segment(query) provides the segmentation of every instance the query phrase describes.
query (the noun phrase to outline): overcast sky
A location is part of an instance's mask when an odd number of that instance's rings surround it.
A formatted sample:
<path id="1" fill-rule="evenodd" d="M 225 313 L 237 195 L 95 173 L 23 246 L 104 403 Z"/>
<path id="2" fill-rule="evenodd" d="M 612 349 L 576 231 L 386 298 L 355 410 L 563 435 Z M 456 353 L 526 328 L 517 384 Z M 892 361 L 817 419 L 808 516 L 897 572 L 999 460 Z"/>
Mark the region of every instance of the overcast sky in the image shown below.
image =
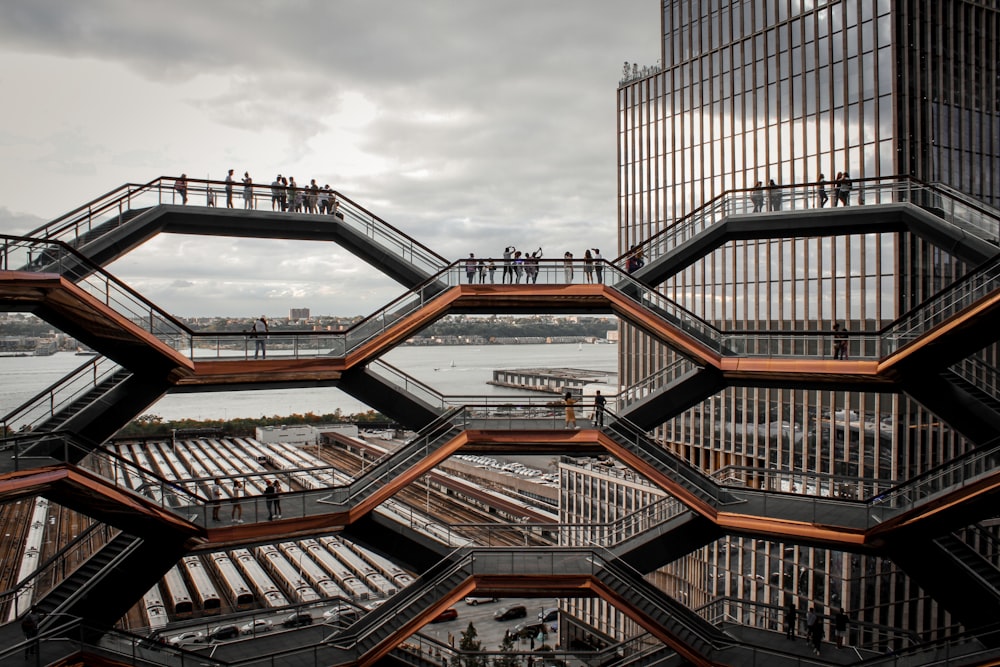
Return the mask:
<path id="1" fill-rule="evenodd" d="M 285 0 L 136 2 L 123 0 L 0 0 L 0 151 L 0 230 L 21 234 L 127 182 L 145 182 L 161 175 L 222 178 L 229 167 L 267 184 L 279 173 L 328 184 L 448 258 L 499 255 L 504 245 L 543 246 L 549 258 L 595 246 L 615 256 L 615 93 L 624 61 L 653 66 L 659 57 L 660 0 Z M 331 244 L 161 235 L 109 269 L 169 312 L 179 315 L 286 315 L 290 307 L 308 307 L 316 314 L 368 314 L 403 292 L 401 287 Z"/>

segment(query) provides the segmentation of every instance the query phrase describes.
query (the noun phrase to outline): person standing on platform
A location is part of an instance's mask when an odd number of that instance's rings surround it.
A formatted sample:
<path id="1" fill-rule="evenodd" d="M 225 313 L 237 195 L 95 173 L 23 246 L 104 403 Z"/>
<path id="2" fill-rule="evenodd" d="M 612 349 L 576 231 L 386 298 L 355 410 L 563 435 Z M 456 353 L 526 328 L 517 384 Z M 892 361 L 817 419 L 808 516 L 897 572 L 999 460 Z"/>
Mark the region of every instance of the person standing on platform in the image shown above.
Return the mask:
<path id="1" fill-rule="evenodd" d="M 818 200 L 820 209 L 824 207 L 829 199 L 826 187 L 826 183 L 824 174 L 820 173 L 818 183 Z"/>
<path id="2" fill-rule="evenodd" d="M 843 172 L 838 171 L 834 180 L 832 184 L 832 192 L 833 196 L 832 205 L 833 207 L 837 207 L 839 203 L 840 199 L 839 194 L 843 179 Z"/>
<path id="3" fill-rule="evenodd" d="M 762 183 L 759 179 L 755 184 L 751 192 L 750 198 L 753 206 L 752 212 L 759 212 L 763 211 L 764 199 L 763 187 Z"/>
<path id="4" fill-rule="evenodd" d="M 271 184 L 271 199 L 272 211 L 280 211 L 284 209 L 281 203 L 281 198 L 283 190 L 282 182 L 281 181 L 282 177 L 279 173 Z"/>
<path id="5" fill-rule="evenodd" d="M 793 602 L 789 602 L 786 607 L 785 611 L 784 620 L 787 639 L 795 639 L 796 634 L 797 614 L 797 610 Z"/>
<path id="6" fill-rule="evenodd" d="M 266 481 L 266 485 L 263 494 L 265 499 L 265 503 L 268 514 L 267 520 L 270 521 L 274 520 L 275 513 L 274 510 L 274 501 L 275 489 L 272 481 Z"/>
<path id="7" fill-rule="evenodd" d="M 601 394 L 600 390 L 596 390 L 594 398 L 594 422 L 596 426 L 603 427 L 604 423 L 604 418 L 607 399 Z"/>
<path id="8" fill-rule="evenodd" d="M 586 249 L 584 257 L 584 265 L 585 283 L 589 284 L 593 283 L 593 274 L 594 262 L 592 253 L 590 249 Z"/>
<path id="9" fill-rule="evenodd" d="M 231 504 L 232 502 L 231 518 L 232 522 L 241 524 L 244 523 L 242 519 L 242 512 L 241 497 L 245 494 L 245 490 L 242 484 L 238 479 L 233 481 Z"/>
<path id="10" fill-rule="evenodd" d="M 175 181 L 174 188 L 182 198 L 182 205 L 186 205 L 188 200 L 187 194 L 188 184 L 186 174 L 182 173 L 180 177 Z"/>
<path id="11" fill-rule="evenodd" d="M 565 414 L 565 428 L 570 429 L 577 429 L 574 406 L 578 401 L 573 397 L 571 392 L 566 392 L 564 396 Z"/>
<path id="12" fill-rule="evenodd" d="M 502 257 L 503 257 L 502 283 L 507 283 L 509 275 L 509 283 L 514 283 L 514 274 L 511 262 L 511 258 L 516 249 L 514 246 L 505 247 Z"/>
<path id="13" fill-rule="evenodd" d="M 495 284 L 495 276 L 496 266 L 494 261 L 490 260 L 487 267 L 489 275 L 490 284 Z"/>
<path id="14" fill-rule="evenodd" d="M 820 646 L 822 635 L 822 623 L 814 607 L 810 607 L 806 617 L 807 635 L 807 639 L 814 653 L 819 656 L 820 650 Z"/>
<path id="15" fill-rule="evenodd" d="M 222 487 L 219 479 L 215 478 L 211 488 L 212 516 L 212 520 L 216 522 L 220 521 L 219 513 L 223 497 Z"/>
<path id="16" fill-rule="evenodd" d="M 273 507 L 274 505 L 274 516 L 278 519 L 282 518 L 282 512 L 280 495 L 282 491 L 281 483 L 278 479 L 274 479 L 273 484 L 275 491 Z"/>
<path id="17" fill-rule="evenodd" d="M 225 186 L 226 202 L 227 208 L 234 208 L 233 204 L 234 170 L 229 168 L 225 181 Z"/>
<path id="18" fill-rule="evenodd" d="M 573 254 L 569 251 L 564 252 L 564 278 L 566 283 L 568 284 L 573 282 L 574 275 L 573 260 Z"/>
<path id="19" fill-rule="evenodd" d="M 264 315 L 262 315 L 252 324 L 250 337 L 255 339 L 255 347 L 254 358 L 256 361 L 259 353 L 262 358 L 266 359 L 266 342 L 269 329 L 268 324 Z"/>
<path id="20" fill-rule="evenodd" d="M 768 188 L 769 192 L 770 211 L 780 211 L 782 207 L 782 195 L 780 187 L 775 182 L 773 178 L 769 180 Z"/>
<path id="21" fill-rule="evenodd" d="M 484 284 L 486 276 L 486 264 L 483 259 L 479 259 L 477 266 L 478 277 L 479 279 L 479 284 Z"/>
<path id="22" fill-rule="evenodd" d="M 835 323 L 834 328 L 834 360 L 848 360 L 848 339 L 846 327 L 842 327 L 839 323 Z"/>
<path id="23" fill-rule="evenodd" d="M 242 182 L 244 186 L 243 190 L 244 208 L 248 210 L 252 210 L 255 208 L 253 195 L 252 178 L 250 177 L 248 172 L 245 172 Z"/>
<path id="24" fill-rule="evenodd" d="M 476 268 L 477 264 L 473 253 L 469 253 L 469 258 L 465 262 L 465 269 L 467 276 L 467 280 L 469 284 L 473 284 L 475 281 Z"/>
<path id="25" fill-rule="evenodd" d="M 603 284 L 603 259 L 598 248 L 593 248 L 593 260 L 596 278 L 596 282 L 599 284 Z"/>
<path id="26" fill-rule="evenodd" d="M 849 618 L 843 609 L 839 609 L 835 615 L 834 620 L 834 626 L 836 645 L 838 649 L 843 647 L 847 634 Z"/>
<path id="27" fill-rule="evenodd" d="M 852 182 L 847 171 L 845 171 L 838 189 L 838 195 L 841 205 L 846 206 L 850 206 L 850 192 L 852 188 Z"/>

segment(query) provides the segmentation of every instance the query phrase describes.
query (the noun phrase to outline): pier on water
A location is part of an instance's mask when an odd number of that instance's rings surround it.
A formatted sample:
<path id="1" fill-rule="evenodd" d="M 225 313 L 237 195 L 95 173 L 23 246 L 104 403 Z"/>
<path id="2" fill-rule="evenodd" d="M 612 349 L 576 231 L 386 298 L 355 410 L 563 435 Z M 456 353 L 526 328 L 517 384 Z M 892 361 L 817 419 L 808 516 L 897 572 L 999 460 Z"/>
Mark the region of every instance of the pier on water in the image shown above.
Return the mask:
<path id="1" fill-rule="evenodd" d="M 500 369 L 494 370 L 489 384 L 507 387 L 561 395 L 568 392 L 581 397 L 584 393 L 584 387 L 589 384 L 615 385 L 617 376 L 616 372 L 568 368 L 522 368 L 520 369 Z"/>

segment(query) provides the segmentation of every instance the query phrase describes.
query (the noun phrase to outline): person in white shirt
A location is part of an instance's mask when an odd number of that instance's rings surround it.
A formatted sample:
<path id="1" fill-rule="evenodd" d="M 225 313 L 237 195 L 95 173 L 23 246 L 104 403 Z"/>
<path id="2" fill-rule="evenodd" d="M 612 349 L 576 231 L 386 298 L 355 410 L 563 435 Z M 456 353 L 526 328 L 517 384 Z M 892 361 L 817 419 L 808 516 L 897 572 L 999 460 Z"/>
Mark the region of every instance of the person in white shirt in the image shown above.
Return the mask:
<path id="1" fill-rule="evenodd" d="M 269 328 L 264 314 L 252 324 L 250 337 L 255 340 L 255 346 L 254 359 L 256 360 L 259 354 L 262 358 L 266 358 L 266 341 Z"/>

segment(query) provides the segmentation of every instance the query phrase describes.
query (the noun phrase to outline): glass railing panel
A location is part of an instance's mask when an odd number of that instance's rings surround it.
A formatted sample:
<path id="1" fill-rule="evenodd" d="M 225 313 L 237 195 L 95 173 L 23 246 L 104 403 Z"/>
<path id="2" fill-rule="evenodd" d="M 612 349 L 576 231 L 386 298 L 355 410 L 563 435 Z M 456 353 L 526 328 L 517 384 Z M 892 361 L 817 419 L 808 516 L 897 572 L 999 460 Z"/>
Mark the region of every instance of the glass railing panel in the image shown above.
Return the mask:
<path id="1" fill-rule="evenodd" d="M 668 386 L 678 378 L 701 368 L 686 358 L 681 357 L 659 370 L 654 372 L 625 389 L 617 396 L 614 408 L 609 398 L 609 409 L 613 412 L 621 412 L 628 407 L 659 392 Z"/>
<path id="2" fill-rule="evenodd" d="M 368 364 L 367 369 L 380 378 L 432 407 L 443 410 L 447 404 L 445 397 L 431 387 L 386 362 L 378 359 Z"/>
<path id="3" fill-rule="evenodd" d="M 107 357 L 96 357 L 91 360 L 4 417 L 0 425 L 3 433 L 10 433 L 34 430 L 66 407 L 109 379 L 122 368 Z"/>
<path id="4" fill-rule="evenodd" d="M 344 215 L 342 223 L 372 239 L 381 246 L 389 250 L 428 275 L 434 275 L 448 265 L 448 261 L 400 231 L 391 226 L 345 197 L 339 196 L 340 210 Z"/>
<path id="5" fill-rule="evenodd" d="M 41 244 L 37 241 L 15 236 L 1 235 L 0 240 L 0 249 L 3 253 L 0 259 L 0 270 L 19 271 L 29 271 L 45 262 L 43 254 L 47 248 L 47 244 Z"/>
<path id="6" fill-rule="evenodd" d="M 767 603 L 728 597 L 723 597 L 697 608 L 695 612 L 714 625 L 723 627 L 728 624 L 744 626 L 776 632 L 785 632 L 785 608 Z M 898 628 L 870 623 L 852 618 L 849 625 L 851 634 L 847 645 L 863 650 L 884 653 L 888 650 L 898 650 L 914 646 L 920 643 L 920 637 L 914 633 Z M 796 637 L 802 637 L 805 633 L 805 612 L 800 608 L 797 618 Z M 825 627 L 831 625 L 832 619 L 825 614 L 819 618 Z"/>
<path id="7" fill-rule="evenodd" d="M 189 337 L 184 327 L 105 272 L 100 268 L 65 246 L 42 243 L 34 240 L 20 239 L 13 237 L 3 237 L 6 243 L 5 248 L 15 256 L 5 258 L 7 265 L 24 251 L 36 255 L 43 254 L 46 264 L 51 258 L 51 265 L 46 269 L 58 272 L 77 284 L 80 289 L 127 319 L 135 325 L 163 340 L 180 341 L 187 347 Z"/>
<path id="8" fill-rule="evenodd" d="M 59 241 L 71 246 L 76 246 L 92 237 L 97 232 L 114 229 L 129 218 L 130 210 L 150 207 L 166 202 L 160 179 L 146 185 L 126 184 L 54 220 L 31 232 L 30 236 L 51 241 Z"/>
<path id="9" fill-rule="evenodd" d="M 727 466 L 712 473 L 711 477 L 721 485 L 735 489 L 745 488 L 793 494 L 852 500 L 863 500 L 896 487 L 897 482 L 892 480 L 882 480 L 789 470 L 782 470 L 749 466 Z"/>
<path id="10" fill-rule="evenodd" d="M 649 437 L 641 428 L 625 419 L 608 414 L 608 424 L 603 431 L 610 434 L 617 441 L 626 445 L 634 453 L 654 467 L 670 471 L 672 478 L 685 485 L 685 488 L 697 495 L 707 502 L 714 503 L 721 501 L 719 485 L 699 469 L 692 466 Z"/>
<path id="11" fill-rule="evenodd" d="M 239 182 L 233 186 L 233 208 L 266 211 L 284 215 L 308 215 L 328 218 L 332 224 L 340 224 L 372 240 L 381 247 L 428 275 L 434 275 L 448 264 L 446 260 L 428 248 L 339 192 L 305 188 L 275 187 L 268 183 L 253 184 L 248 187 Z M 188 179 L 188 205 L 226 207 L 226 182 Z M 182 204 L 176 193 L 169 199 L 161 199 L 161 203 Z M 173 179 L 165 179 L 157 184 L 165 182 L 172 189 Z"/>
<path id="12" fill-rule="evenodd" d="M 752 190 L 731 191 L 705 204 L 636 247 L 647 264 L 730 216 L 757 212 L 792 211 L 819 208 L 819 187 L 815 184 L 798 184 L 789 186 L 779 186 L 776 190 L 767 188 L 760 192 L 759 205 L 754 202 L 755 196 Z M 964 229 L 986 240 L 997 241 L 1000 236 L 1000 216 L 992 209 L 977 203 L 971 198 L 941 185 L 928 185 L 906 178 L 890 178 L 854 180 L 849 198 L 850 206 L 867 206 L 903 202 L 914 204 L 941 216 L 944 221 Z M 826 183 L 826 189 L 829 199 L 828 207 L 833 207 L 836 198 L 834 184 Z M 616 264 L 625 268 L 627 255 L 616 260 Z"/>
<path id="13" fill-rule="evenodd" d="M 249 332 L 193 333 L 192 338 L 192 346 L 189 350 L 177 349 L 189 354 L 194 361 L 222 360 L 237 361 L 251 360 L 255 358 L 280 359 L 319 358 L 326 357 L 343 358 L 347 353 L 346 337 L 343 332 L 296 332 L 274 333 L 273 331 L 265 336 L 253 338 Z"/>
<path id="14" fill-rule="evenodd" d="M 655 290 L 635 280 L 626 272 L 608 264 L 605 270 L 609 283 L 620 293 L 638 305 L 650 311 L 669 324 L 696 338 L 703 344 L 720 353 L 724 353 L 725 342 L 720 331 L 710 324 Z"/>
<path id="15" fill-rule="evenodd" d="M 760 332 L 740 331 L 738 332 L 721 332 L 721 344 L 726 354 L 739 356 L 772 358 L 777 357 L 819 358 L 834 359 L 834 335 L 833 331 L 817 332 L 804 331 L 788 332 Z M 848 333 L 848 359 L 859 360 L 872 360 L 879 359 L 882 339 L 878 334 Z"/>
<path id="16" fill-rule="evenodd" d="M 887 356 L 919 338 L 930 329 L 996 291 L 1000 286 L 1000 260 L 993 260 L 988 264 L 983 266 L 951 288 L 935 296 L 882 331 L 882 345 L 881 356 Z"/>
<path id="17" fill-rule="evenodd" d="M 0 593 L 0 609 L 4 610 L 5 617 L 12 613 L 18 616 L 27 612 L 33 603 L 46 595 L 121 532 L 108 524 L 93 523 L 78 536 L 39 566 L 29 577 L 17 583 L 13 589 Z"/>
<path id="18" fill-rule="evenodd" d="M 948 368 L 950 370 L 966 381 L 974 385 L 976 389 L 985 393 L 993 399 L 1000 401 L 1000 373 L 997 369 L 981 360 L 974 357 L 970 357 Z"/>
<path id="19" fill-rule="evenodd" d="M 985 446 L 900 484 L 880 494 L 868 498 L 867 502 L 872 512 L 881 521 L 898 513 L 912 508 L 934 496 L 960 488 L 978 479 L 997 474 L 997 462 L 1000 457 L 1000 439 Z"/>
<path id="20" fill-rule="evenodd" d="M 940 183 L 924 184 L 914 182 L 911 194 L 913 203 L 937 215 L 947 222 L 985 240 L 996 242 L 1000 239 L 1000 212 L 960 192 Z"/>
<path id="21" fill-rule="evenodd" d="M 334 192 L 316 192 L 303 188 L 282 188 L 280 199 L 270 184 L 255 184 L 248 186 L 239 181 L 232 186 L 232 208 L 269 211 L 290 215 L 301 214 L 328 215 L 331 221 L 342 224 L 371 239 L 385 249 L 429 275 L 436 273 L 448 263 L 443 258 L 341 194 Z M 37 230 L 33 235 L 50 240 L 60 240 L 70 245 L 75 245 L 96 231 L 114 229 L 127 219 L 129 211 L 165 204 L 181 205 L 185 201 L 175 188 L 176 178 L 161 178 L 144 185 L 125 185 Z M 187 205 L 227 208 L 226 182 L 187 178 Z M 288 207 L 288 202 L 302 199 L 299 206 Z M 321 200 L 332 203 L 320 208 Z"/>

